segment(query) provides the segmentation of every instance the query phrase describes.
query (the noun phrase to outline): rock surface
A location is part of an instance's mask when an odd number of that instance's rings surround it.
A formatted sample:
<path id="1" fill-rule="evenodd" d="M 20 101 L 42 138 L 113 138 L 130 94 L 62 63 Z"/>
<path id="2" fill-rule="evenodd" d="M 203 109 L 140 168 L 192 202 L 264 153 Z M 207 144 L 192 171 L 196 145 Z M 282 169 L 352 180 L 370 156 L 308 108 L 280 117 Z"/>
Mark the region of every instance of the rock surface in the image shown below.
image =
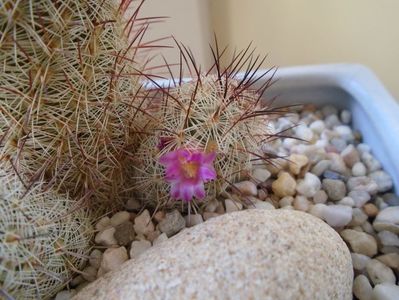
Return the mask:
<path id="1" fill-rule="evenodd" d="M 190 299 L 348 299 L 352 299 L 352 283 L 353 273 L 351 259 L 348 249 L 337 233 L 322 221 L 305 213 L 283 210 L 248 210 L 224 215 L 186 230 L 141 254 L 139 258 L 127 262 L 116 272 L 108 273 L 82 290 L 74 299 Z"/>

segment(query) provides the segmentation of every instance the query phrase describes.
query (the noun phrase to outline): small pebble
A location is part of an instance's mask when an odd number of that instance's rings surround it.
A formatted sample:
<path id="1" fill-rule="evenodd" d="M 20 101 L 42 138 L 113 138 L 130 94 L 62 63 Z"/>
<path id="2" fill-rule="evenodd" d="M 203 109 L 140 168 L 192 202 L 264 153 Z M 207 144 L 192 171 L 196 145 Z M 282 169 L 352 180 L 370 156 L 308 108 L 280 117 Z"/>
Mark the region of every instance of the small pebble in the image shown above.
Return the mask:
<path id="1" fill-rule="evenodd" d="M 155 227 L 152 221 L 151 222 L 151 217 L 148 210 L 144 210 L 143 212 L 134 219 L 134 228 L 135 232 L 139 235 L 146 235 L 155 230 Z"/>
<path id="2" fill-rule="evenodd" d="M 392 232 L 383 230 L 385 231 L 381 231 L 378 233 L 378 237 L 380 241 L 383 246 L 399 246 L 399 239 L 398 235 Z"/>
<path id="3" fill-rule="evenodd" d="M 361 275 L 356 276 L 353 283 L 353 294 L 360 300 L 372 300 L 372 293 L 373 289 L 367 277 L 361 274 Z"/>
<path id="4" fill-rule="evenodd" d="M 375 159 L 373 155 L 368 152 L 363 152 L 361 155 L 361 159 L 362 161 L 366 166 L 369 172 L 373 172 L 378 170 L 381 169 L 381 165 L 379 161 L 376 159 Z"/>
<path id="5" fill-rule="evenodd" d="M 375 286 L 376 285 L 382 283 L 387 283 L 394 284 L 396 283 L 396 279 L 394 274 L 392 270 L 384 264 L 378 260 L 376 259 L 372 259 L 367 263 L 366 268 L 367 272 L 369 276 L 369 277 Z"/>
<path id="6" fill-rule="evenodd" d="M 392 193 L 387 193 L 382 196 L 382 197 L 385 203 L 390 206 L 399 206 L 399 196 L 396 195 Z"/>
<path id="7" fill-rule="evenodd" d="M 353 208 L 352 213 L 352 219 L 349 225 L 350 226 L 360 226 L 365 223 L 368 219 L 368 216 L 359 208 Z"/>
<path id="8" fill-rule="evenodd" d="M 321 203 L 316 203 L 318 204 L 313 205 L 310 209 L 309 213 L 312 215 L 321 219 L 323 219 L 323 216 L 324 210 L 327 206 L 326 205 Z"/>
<path id="9" fill-rule="evenodd" d="M 351 253 L 353 268 L 358 271 L 363 271 L 366 267 L 367 263 L 372 259 L 370 257 L 362 254 L 356 253 Z"/>
<path id="10" fill-rule="evenodd" d="M 317 121 L 313 121 L 310 125 L 309 128 L 314 132 L 318 134 L 321 134 L 325 128 L 325 126 L 324 121 L 320 120 L 315 120 Z"/>
<path id="11" fill-rule="evenodd" d="M 127 251 L 125 247 L 121 247 L 117 248 L 107 248 L 103 254 L 103 259 L 102 259 L 100 268 L 101 268 L 103 272 L 107 272 L 119 269 L 122 264 L 127 260 L 128 260 L 128 256 Z"/>
<path id="12" fill-rule="evenodd" d="M 71 290 L 65 290 L 58 292 L 55 298 L 55 300 L 68 300 L 72 299 L 72 297 L 76 295 L 77 291 L 73 289 L 69 289 Z"/>
<path id="13" fill-rule="evenodd" d="M 289 169 L 292 174 L 297 175 L 301 172 L 301 169 L 307 165 L 309 161 L 309 160 L 307 157 L 307 156 L 300 154 L 291 154 L 288 159 L 289 161 Z"/>
<path id="14" fill-rule="evenodd" d="M 365 176 L 367 174 L 367 170 L 365 166 L 362 162 L 357 162 L 353 165 L 352 170 L 352 175 L 355 177 L 361 176 Z"/>
<path id="15" fill-rule="evenodd" d="M 356 147 L 360 154 L 363 154 L 365 152 L 370 153 L 371 151 L 371 149 L 369 145 L 362 143 L 360 143 L 356 146 L 358 147 Z"/>
<path id="16" fill-rule="evenodd" d="M 119 246 L 126 246 L 128 245 L 134 240 L 135 236 L 134 224 L 129 221 L 126 221 L 116 226 L 115 229 L 114 237 L 117 241 Z"/>
<path id="17" fill-rule="evenodd" d="M 126 211 L 121 211 L 116 213 L 111 217 L 110 222 L 113 227 L 115 227 L 125 222 L 130 220 L 130 213 Z"/>
<path id="18" fill-rule="evenodd" d="M 330 170 L 326 170 L 322 175 L 323 178 L 326 179 L 343 180 L 347 179 L 346 178 L 346 177 L 336 172 L 334 172 Z"/>
<path id="19" fill-rule="evenodd" d="M 206 221 L 212 218 L 219 216 L 219 214 L 218 213 L 210 212 L 204 212 L 203 215 L 204 220 Z"/>
<path id="20" fill-rule="evenodd" d="M 186 227 L 191 227 L 199 224 L 204 222 L 203 218 L 201 214 L 191 214 L 184 217 L 186 222 Z"/>
<path id="21" fill-rule="evenodd" d="M 119 244 L 118 243 L 117 240 L 114 238 L 115 228 L 111 227 L 109 228 L 107 228 L 102 231 L 98 232 L 95 237 L 95 243 L 101 245 L 108 247 Z"/>
<path id="22" fill-rule="evenodd" d="M 255 184 L 253 182 L 249 181 L 243 181 L 233 184 L 234 187 L 233 192 L 237 193 L 239 190 L 239 193 L 242 195 L 255 196 L 257 195 L 257 188 Z"/>
<path id="23" fill-rule="evenodd" d="M 348 193 L 348 196 L 352 198 L 354 200 L 355 204 L 355 206 L 359 208 L 364 206 L 371 198 L 369 193 L 367 191 L 361 190 L 355 190 L 357 191 L 352 191 Z"/>
<path id="24" fill-rule="evenodd" d="M 94 267 L 90 265 L 88 266 L 82 270 L 82 277 L 89 282 L 92 282 L 96 280 L 97 276 L 97 268 Z"/>
<path id="25" fill-rule="evenodd" d="M 99 250 L 98 249 L 95 249 L 90 253 L 89 257 L 89 261 L 90 265 L 97 269 L 100 267 L 101 262 L 103 253 Z"/>
<path id="26" fill-rule="evenodd" d="M 331 161 L 327 160 L 321 160 L 311 169 L 311 173 L 315 174 L 315 175 L 320 177 L 330 166 L 331 165 Z"/>
<path id="27" fill-rule="evenodd" d="M 327 193 L 323 190 L 318 190 L 320 191 L 317 191 L 313 197 L 313 202 L 317 204 L 318 203 L 326 203 L 326 202 L 328 198 L 328 197 Z"/>
<path id="28" fill-rule="evenodd" d="M 363 232 L 359 232 L 351 229 L 345 229 L 340 232 L 340 234 L 345 241 L 351 246 L 352 250 L 356 253 L 367 255 L 367 256 L 372 257 L 376 254 L 377 254 L 377 243 L 374 237 L 373 236 Z"/>
<path id="29" fill-rule="evenodd" d="M 351 144 L 350 144 L 341 152 L 341 156 L 343 159 L 346 165 L 350 168 L 352 168 L 356 163 L 360 161 L 360 158 L 357 149 Z"/>
<path id="30" fill-rule="evenodd" d="M 396 300 L 398 299 L 399 291 L 399 286 L 394 284 L 382 283 L 384 284 L 379 284 L 374 287 L 372 295 L 372 299 L 375 300 Z"/>
<path id="31" fill-rule="evenodd" d="M 323 188 L 326 192 L 328 196 L 331 200 L 336 201 L 340 200 L 345 197 L 346 193 L 346 187 L 343 181 L 339 180 L 327 179 L 323 179 L 322 184 Z"/>
<path id="32" fill-rule="evenodd" d="M 310 207 L 310 203 L 306 197 L 305 196 L 297 195 L 295 198 L 293 203 L 293 207 L 297 210 L 304 211 L 304 212 L 308 211 Z"/>
<path id="33" fill-rule="evenodd" d="M 378 231 L 388 230 L 397 234 L 399 233 L 399 206 L 395 206 L 391 207 L 388 207 L 380 211 L 373 223 L 373 227 Z"/>
<path id="34" fill-rule="evenodd" d="M 384 171 L 379 170 L 381 171 L 376 171 L 369 174 L 370 178 L 377 184 L 378 188 L 378 192 L 384 193 L 392 189 L 393 185 L 393 183 L 392 179 L 390 175 Z"/>
<path id="35" fill-rule="evenodd" d="M 385 265 L 398 271 L 399 271 L 399 254 L 397 253 L 390 253 L 382 255 L 381 255 L 375 258 L 378 260 L 385 264 Z"/>
<path id="36" fill-rule="evenodd" d="M 347 110 L 342 110 L 340 114 L 340 116 L 342 123 L 347 124 L 349 124 L 351 121 L 351 112 Z"/>
<path id="37" fill-rule="evenodd" d="M 329 205 L 331 206 L 326 206 L 323 211 L 323 218 L 330 226 L 335 227 L 342 227 L 348 224 L 352 219 L 352 210 L 350 207 L 342 205 Z"/>
<path id="38" fill-rule="evenodd" d="M 332 138 L 330 142 L 332 146 L 334 146 L 337 151 L 337 152 L 341 152 L 347 147 L 347 143 L 344 139 L 340 138 Z"/>
<path id="39" fill-rule="evenodd" d="M 136 212 L 140 210 L 142 206 L 142 204 L 137 200 L 132 198 L 128 200 L 125 205 L 125 209 L 129 212 Z"/>
<path id="40" fill-rule="evenodd" d="M 85 282 L 85 280 L 82 275 L 77 275 L 79 276 L 74 277 L 70 283 L 70 285 L 71 287 L 75 287 L 84 282 Z"/>
<path id="41" fill-rule="evenodd" d="M 162 220 L 159 224 L 159 230 L 164 233 L 169 237 L 170 237 L 177 233 L 184 228 L 185 228 L 186 222 L 184 218 L 179 211 L 175 209 L 171 212 L 167 213 L 164 220 Z"/>
<path id="42" fill-rule="evenodd" d="M 97 231 L 101 231 L 107 228 L 111 227 L 110 218 L 106 216 L 102 218 L 96 223 L 95 228 Z"/>
<path id="43" fill-rule="evenodd" d="M 266 201 L 262 201 L 258 199 L 255 199 L 251 200 L 251 205 L 250 205 L 246 208 L 251 209 L 261 209 L 272 210 L 276 208 L 271 204 L 272 203 Z"/>
<path id="44" fill-rule="evenodd" d="M 168 238 L 166 234 L 164 233 L 160 234 L 153 242 L 153 244 L 154 246 L 161 243 L 162 242 L 168 240 Z"/>
<path id="45" fill-rule="evenodd" d="M 279 206 L 280 208 L 285 206 L 289 206 L 293 204 L 294 198 L 291 196 L 286 196 L 282 198 L 281 198 L 279 202 Z"/>
<path id="46" fill-rule="evenodd" d="M 306 197 L 312 197 L 319 191 L 321 187 L 321 183 L 319 178 L 315 175 L 311 173 L 307 172 L 305 175 L 304 179 L 298 181 L 296 188 L 296 191 L 302 195 Z"/>
<path id="47" fill-rule="evenodd" d="M 280 172 L 277 180 L 274 181 L 272 185 L 273 192 L 278 196 L 280 197 L 291 196 L 295 195 L 296 182 L 295 180 L 289 173 L 285 172 Z"/>
<path id="48" fill-rule="evenodd" d="M 353 207 L 355 206 L 355 204 L 354 200 L 350 197 L 346 197 L 342 198 L 339 202 L 338 200 L 337 204 L 348 206 L 351 207 Z"/>
<path id="49" fill-rule="evenodd" d="M 336 153 L 329 153 L 328 156 L 330 159 L 331 163 L 329 168 L 330 170 L 341 174 L 345 174 L 348 173 L 348 170 L 345 163 L 340 155 Z"/>
<path id="50" fill-rule="evenodd" d="M 296 127 L 295 131 L 295 135 L 296 137 L 305 141 L 311 141 L 313 137 L 313 133 L 311 129 L 309 128 L 304 124 L 300 124 L 300 125 Z"/>
<path id="51" fill-rule="evenodd" d="M 347 187 L 349 191 L 357 191 L 362 190 L 367 192 L 371 195 L 372 195 L 376 194 L 378 190 L 378 186 L 374 180 L 366 176 L 361 176 L 359 177 L 350 177 L 347 182 Z"/>
<path id="52" fill-rule="evenodd" d="M 364 205 L 363 209 L 366 214 L 370 217 L 374 217 L 378 215 L 379 209 L 372 203 L 368 203 Z"/>
<path id="53" fill-rule="evenodd" d="M 205 209 L 206 212 L 212 212 L 212 213 L 216 211 L 216 210 L 219 205 L 219 201 L 216 199 L 212 199 L 214 200 L 209 201 L 206 206 Z"/>
<path id="54" fill-rule="evenodd" d="M 237 211 L 242 210 L 243 206 L 244 205 L 240 202 L 229 199 L 226 199 L 225 202 L 226 212 L 229 213 L 235 211 Z"/>
<path id="55" fill-rule="evenodd" d="M 336 126 L 340 124 L 340 120 L 339 120 L 337 115 L 334 114 L 334 115 L 327 116 L 325 119 L 325 124 L 328 129 L 331 129 Z"/>
<path id="56" fill-rule="evenodd" d="M 157 211 L 154 215 L 154 220 L 158 223 L 162 221 L 165 217 L 166 213 L 163 211 Z"/>
<path id="57" fill-rule="evenodd" d="M 252 173 L 252 177 L 257 181 L 255 182 L 263 182 L 270 178 L 271 174 L 267 169 L 257 168 L 255 168 Z"/>
<path id="58" fill-rule="evenodd" d="M 131 245 L 130 254 L 129 252 L 130 256 L 131 259 L 135 259 L 137 258 L 143 253 L 150 248 L 151 248 L 151 242 L 144 240 L 140 240 L 142 241 L 133 241 Z"/>

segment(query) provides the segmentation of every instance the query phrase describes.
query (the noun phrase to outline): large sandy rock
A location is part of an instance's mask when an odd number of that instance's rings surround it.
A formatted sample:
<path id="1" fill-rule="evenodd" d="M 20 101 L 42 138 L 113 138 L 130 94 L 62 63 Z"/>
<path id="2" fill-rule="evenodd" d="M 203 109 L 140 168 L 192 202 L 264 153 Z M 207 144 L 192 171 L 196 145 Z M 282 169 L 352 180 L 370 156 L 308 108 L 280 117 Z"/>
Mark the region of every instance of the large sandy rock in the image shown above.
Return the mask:
<path id="1" fill-rule="evenodd" d="M 254 209 L 226 214 L 185 230 L 176 236 L 148 250 L 137 259 L 124 263 L 120 270 L 107 274 L 84 289 L 73 299 L 108 299 L 275 299 L 352 299 L 352 281 L 353 275 L 351 257 L 347 247 L 338 234 L 326 224 L 313 216 L 298 211 L 276 210 L 258 210 Z"/>

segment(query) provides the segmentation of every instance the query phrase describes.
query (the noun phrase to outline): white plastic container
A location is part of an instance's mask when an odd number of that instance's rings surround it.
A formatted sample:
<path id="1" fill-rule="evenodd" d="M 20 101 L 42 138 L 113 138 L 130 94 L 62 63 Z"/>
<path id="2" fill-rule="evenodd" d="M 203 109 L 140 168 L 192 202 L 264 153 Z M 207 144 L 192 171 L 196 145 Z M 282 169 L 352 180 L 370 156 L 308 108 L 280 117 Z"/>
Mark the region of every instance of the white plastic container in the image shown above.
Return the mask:
<path id="1" fill-rule="evenodd" d="M 312 103 L 318 105 L 331 104 L 340 108 L 349 109 L 352 113 L 352 121 L 353 127 L 361 132 L 364 140 L 371 148 L 373 153 L 380 161 L 387 172 L 391 175 L 394 182 L 395 192 L 399 193 L 399 105 L 387 91 L 374 74 L 364 66 L 347 64 L 305 66 L 282 68 L 277 71 L 276 77 L 278 81 L 264 94 L 266 98 L 278 95 L 276 102 L 280 105 L 291 103 L 296 104 Z"/>

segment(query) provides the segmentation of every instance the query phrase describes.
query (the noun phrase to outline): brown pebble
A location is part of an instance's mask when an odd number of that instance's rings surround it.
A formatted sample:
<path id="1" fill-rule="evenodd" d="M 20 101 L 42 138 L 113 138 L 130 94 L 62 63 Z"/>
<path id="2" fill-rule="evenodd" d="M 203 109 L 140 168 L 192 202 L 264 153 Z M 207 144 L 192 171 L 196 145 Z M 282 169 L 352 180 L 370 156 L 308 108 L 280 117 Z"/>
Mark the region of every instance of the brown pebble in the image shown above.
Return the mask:
<path id="1" fill-rule="evenodd" d="M 378 215 L 379 209 L 372 203 L 368 203 L 364 205 L 363 209 L 366 214 L 370 217 L 374 217 Z"/>
<path id="2" fill-rule="evenodd" d="M 165 212 L 163 211 L 157 211 L 154 216 L 155 217 L 153 217 L 155 221 L 159 223 L 160 222 L 165 218 Z"/>
<path id="3" fill-rule="evenodd" d="M 127 221 L 115 227 L 114 237 L 117 241 L 120 246 L 126 246 L 131 243 L 134 239 L 135 237 L 135 233 L 133 223 L 129 221 Z"/>

